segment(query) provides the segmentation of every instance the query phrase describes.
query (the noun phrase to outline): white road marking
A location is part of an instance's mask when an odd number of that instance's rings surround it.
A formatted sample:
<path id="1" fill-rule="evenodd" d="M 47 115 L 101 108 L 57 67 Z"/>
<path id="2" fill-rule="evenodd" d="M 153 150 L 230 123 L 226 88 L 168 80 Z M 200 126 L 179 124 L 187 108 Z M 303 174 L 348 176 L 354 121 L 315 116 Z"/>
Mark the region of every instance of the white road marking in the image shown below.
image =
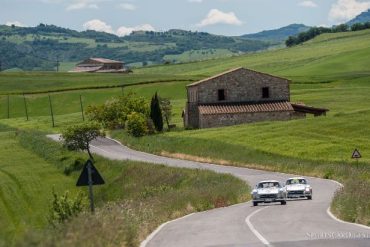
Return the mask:
<path id="1" fill-rule="evenodd" d="M 175 219 L 171 221 L 166 222 L 161 225 L 154 231 L 143 241 L 141 242 L 140 247 L 146 247 L 146 246 L 156 235 L 157 234 L 162 230 L 162 228 L 166 226 L 166 225 L 176 221 L 184 219 L 194 214 L 195 213 L 192 213 L 190 214 L 177 219 Z"/>
<path id="2" fill-rule="evenodd" d="M 329 216 L 334 220 L 336 221 L 344 224 L 348 224 L 364 228 L 365 229 L 369 229 L 370 231 L 370 227 L 368 227 L 368 226 L 355 223 L 348 222 L 338 219 L 335 215 L 334 216 L 330 210 L 330 206 L 326 211 Z"/>
<path id="3" fill-rule="evenodd" d="M 256 214 L 269 207 L 264 207 L 255 211 L 248 216 L 245 220 L 245 221 L 249 228 L 256 237 L 265 245 L 269 246 L 270 244 L 254 227 L 252 223 L 250 221 L 251 217 L 252 217 Z"/>

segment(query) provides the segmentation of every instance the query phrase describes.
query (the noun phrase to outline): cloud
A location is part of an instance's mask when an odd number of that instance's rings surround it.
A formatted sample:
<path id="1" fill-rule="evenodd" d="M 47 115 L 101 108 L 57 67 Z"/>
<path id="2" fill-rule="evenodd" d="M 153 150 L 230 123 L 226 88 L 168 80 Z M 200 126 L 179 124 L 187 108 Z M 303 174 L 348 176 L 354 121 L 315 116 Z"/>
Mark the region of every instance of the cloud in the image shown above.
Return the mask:
<path id="1" fill-rule="evenodd" d="M 115 33 L 110 25 L 109 25 L 102 21 L 98 19 L 93 19 L 83 24 L 84 29 L 89 30 L 94 30 L 96 31 L 109 33 L 113 34 Z"/>
<path id="2" fill-rule="evenodd" d="M 152 25 L 148 24 L 144 24 L 133 27 L 128 27 L 122 26 L 117 29 L 117 31 L 114 31 L 112 27 L 103 21 L 102 21 L 98 19 L 94 19 L 87 22 L 83 24 L 84 29 L 88 30 L 92 30 L 114 34 L 115 34 L 122 37 L 123 36 L 130 35 L 132 32 L 137 31 L 155 31 L 155 29 Z"/>
<path id="3" fill-rule="evenodd" d="M 122 37 L 123 36 L 130 35 L 132 32 L 137 31 L 155 31 L 154 27 L 152 25 L 148 24 L 144 24 L 134 27 L 127 27 L 123 26 L 119 27 L 116 33 L 117 35 Z"/>
<path id="4" fill-rule="evenodd" d="M 127 10 L 132 11 L 137 9 L 137 8 L 134 4 L 128 3 L 123 3 L 119 4 L 119 7 L 124 10 Z"/>
<path id="5" fill-rule="evenodd" d="M 334 22 L 336 23 L 340 23 L 348 21 L 363 12 L 369 9 L 370 7 L 370 3 L 369 1 L 365 2 L 356 0 L 338 0 L 337 2 L 332 5 L 329 14 L 329 20 Z"/>
<path id="6" fill-rule="evenodd" d="M 230 13 L 223 12 L 217 9 L 211 9 L 208 14 L 206 18 L 202 20 L 199 24 L 196 25 L 199 27 L 203 27 L 211 25 L 220 24 L 237 25 L 241 25 L 242 23 L 237 17 L 234 12 L 228 12 Z"/>
<path id="7" fill-rule="evenodd" d="M 298 4 L 303 7 L 314 8 L 318 7 L 318 5 L 313 1 L 303 1 Z"/>
<path id="8" fill-rule="evenodd" d="M 27 27 L 26 25 L 18 21 L 8 21 L 4 24 L 7 26 L 11 26 L 13 25 L 19 27 Z"/>
<path id="9" fill-rule="evenodd" d="M 204 1 L 202 0 L 188 0 L 189 2 L 196 3 L 201 3 Z"/>
<path id="10" fill-rule="evenodd" d="M 73 0 L 68 6 L 67 4 L 66 10 L 70 11 L 84 9 L 97 9 L 99 8 L 97 3 L 101 1 L 99 0 Z"/>

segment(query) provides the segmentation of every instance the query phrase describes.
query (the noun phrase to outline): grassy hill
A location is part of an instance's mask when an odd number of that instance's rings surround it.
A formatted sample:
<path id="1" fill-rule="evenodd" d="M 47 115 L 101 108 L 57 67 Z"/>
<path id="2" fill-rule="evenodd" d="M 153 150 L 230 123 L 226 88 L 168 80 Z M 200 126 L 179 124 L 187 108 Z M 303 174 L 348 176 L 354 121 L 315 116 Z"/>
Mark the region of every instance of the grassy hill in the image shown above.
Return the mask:
<path id="1" fill-rule="evenodd" d="M 90 57 L 103 57 L 123 61 L 128 65 L 155 64 L 160 64 L 166 62 L 174 63 L 193 60 L 194 58 L 185 59 L 188 57 L 181 54 L 189 53 L 198 53 L 196 59 L 211 58 L 217 58 L 222 53 L 236 54 L 266 49 L 269 45 L 268 43 L 254 40 L 247 40 L 236 37 L 230 37 L 214 35 L 202 32 L 194 32 L 179 30 L 171 30 L 164 32 L 135 32 L 130 35 L 123 37 L 119 37 L 115 35 L 101 32 L 91 31 L 86 31 L 80 32 L 51 25 L 40 24 L 38 27 L 11 27 L 0 25 L 0 37 L 1 69 L 8 69 L 17 68 L 25 70 L 35 70 L 42 71 L 55 70 L 57 60 L 62 64 L 61 69 L 65 71 L 71 68 L 71 62 L 75 63 Z M 204 53 L 205 49 L 210 52 Z"/>

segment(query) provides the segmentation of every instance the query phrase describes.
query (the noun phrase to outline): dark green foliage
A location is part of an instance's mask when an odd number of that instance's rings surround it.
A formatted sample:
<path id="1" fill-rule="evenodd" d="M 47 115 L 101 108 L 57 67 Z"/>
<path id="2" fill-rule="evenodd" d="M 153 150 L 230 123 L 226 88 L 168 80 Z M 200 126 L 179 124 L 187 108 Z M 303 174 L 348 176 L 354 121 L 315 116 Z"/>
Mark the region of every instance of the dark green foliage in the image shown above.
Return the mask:
<path id="1" fill-rule="evenodd" d="M 76 125 L 69 127 L 64 130 L 62 135 L 64 143 L 64 146 L 68 148 L 70 150 L 76 150 L 87 151 L 89 155 L 90 159 L 94 160 L 90 151 L 90 143 L 97 138 L 105 135 L 104 133 L 100 131 L 100 127 L 98 124 L 94 123 L 84 123 L 82 124 Z"/>
<path id="2" fill-rule="evenodd" d="M 356 23 L 351 26 L 351 30 L 354 31 L 358 31 L 368 29 L 370 29 L 370 22 L 365 22 L 367 23 Z"/>
<path id="3" fill-rule="evenodd" d="M 321 27 L 313 27 L 308 30 L 309 31 L 299 33 L 297 36 L 291 36 L 287 39 L 285 43 L 287 47 L 289 47 L 300 44 L 314 38 L 315 37 L 323 33 L 329 33 L 333 32 L 333 29 L 329 28 Z"/>
<path id="4" fill-rule="evenodd" d="M 151 102 L 151 106 L 150 117 L 153 121 L 155 127 L 157 131 L 161 132 L 163 129 L 163 120 L 161 108 L 157 92 L 152 98 Z"/>

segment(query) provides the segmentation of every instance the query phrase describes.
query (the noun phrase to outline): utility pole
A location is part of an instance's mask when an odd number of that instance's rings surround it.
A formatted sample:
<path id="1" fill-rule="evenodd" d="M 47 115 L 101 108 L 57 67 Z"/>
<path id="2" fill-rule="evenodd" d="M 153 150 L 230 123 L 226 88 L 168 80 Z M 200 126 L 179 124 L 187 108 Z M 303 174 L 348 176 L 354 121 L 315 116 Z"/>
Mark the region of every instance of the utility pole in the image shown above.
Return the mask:
<path id="1" fill-rule="evenodd" d="M 29 119 L 27 106 L 27 103 L 26 98 L 24 92 L 23 94 L 24 103 L 26 118 L 28 122 Z"/>
<path id="2" fill-rule="evenodd" d="M 49 99 L 50 113 L 51 114 L 52 122 L 52 127 L 54 128 L 55 127 L 54 116 L 52 104 L 50 93 L 48 97 Z"/>
<path id="3" fill-rule="evenodd" d="M 82 120 L 85 121 L 84 115 L 84 111 L 82 99 L 82 97 L 80 94 L 80 106 L 81 108 Z"/>
<path id="4" fill-rule="evenodd" d="M 59 54 L 56 59 L 56 72 L 59 72 L 59 64 L 60 66 L 59 59 Z"/>

